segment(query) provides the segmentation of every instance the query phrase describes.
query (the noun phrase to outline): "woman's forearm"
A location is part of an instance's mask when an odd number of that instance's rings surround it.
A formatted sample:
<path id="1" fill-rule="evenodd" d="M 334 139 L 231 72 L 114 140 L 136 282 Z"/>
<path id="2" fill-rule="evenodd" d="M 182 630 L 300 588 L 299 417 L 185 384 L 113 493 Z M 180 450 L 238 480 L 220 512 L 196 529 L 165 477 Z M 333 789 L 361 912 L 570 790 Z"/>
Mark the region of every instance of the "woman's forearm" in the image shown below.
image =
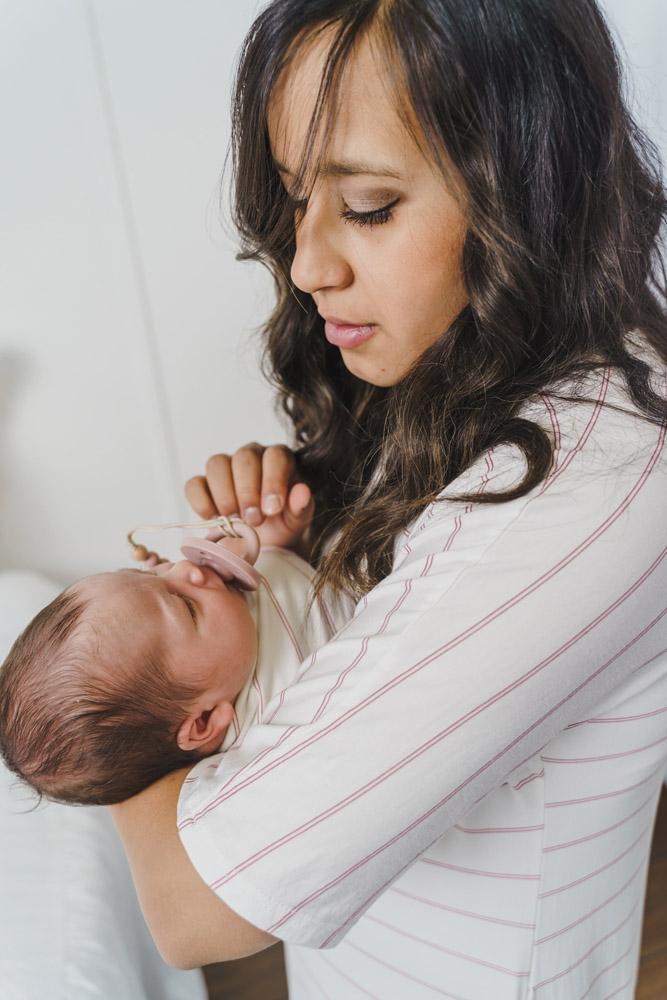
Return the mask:
<path id="1" fill-rule="evenodd" d="M 176 809 L 181 787 L 190 767 L 169 774 L 131 798 L 109 808 L 126 853 L 142 913 L 160 954 L 169 965 L 183 969 L 195 968 L 205 964 L 242 957 L 264 949 L 275 942 L 276 938 L 256 928 L 224 904 L 199 876 L 181 843 L 176 826 Z"/>

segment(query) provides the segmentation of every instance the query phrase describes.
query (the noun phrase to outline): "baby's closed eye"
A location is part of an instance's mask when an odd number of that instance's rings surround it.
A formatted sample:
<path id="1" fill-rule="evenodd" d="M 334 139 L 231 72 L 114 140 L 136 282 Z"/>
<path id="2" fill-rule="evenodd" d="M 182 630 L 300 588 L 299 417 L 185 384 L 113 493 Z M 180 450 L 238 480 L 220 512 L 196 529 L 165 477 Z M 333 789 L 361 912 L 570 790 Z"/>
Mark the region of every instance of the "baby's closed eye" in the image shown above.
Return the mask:
<path id="1" fill-rule="evenodd" d="M 184 595 L 179 595 L 185 603 L 192 618 L 193 622 L 197 623 L 197 616 L 196 607 L 194 603 L 191 599 Z"/>

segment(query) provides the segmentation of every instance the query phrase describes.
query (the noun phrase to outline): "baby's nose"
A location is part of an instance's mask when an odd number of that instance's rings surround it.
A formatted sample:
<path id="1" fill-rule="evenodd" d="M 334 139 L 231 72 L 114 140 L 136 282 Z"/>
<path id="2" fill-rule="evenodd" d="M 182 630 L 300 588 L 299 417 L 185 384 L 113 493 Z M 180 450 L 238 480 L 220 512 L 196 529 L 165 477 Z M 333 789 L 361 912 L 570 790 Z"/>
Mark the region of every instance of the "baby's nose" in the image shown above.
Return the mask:
<path id="1" fill-rule="evenodd" d="M 226 589 L 222 580 L 214 570 L 208 566 L 198 564 L 191 560 L 187 559 L 183 559 L 172 565 L 172 572 L 177 575 L 179 579 L 186 580 L 194 584 L 211 587 L 218 589 Z"/>

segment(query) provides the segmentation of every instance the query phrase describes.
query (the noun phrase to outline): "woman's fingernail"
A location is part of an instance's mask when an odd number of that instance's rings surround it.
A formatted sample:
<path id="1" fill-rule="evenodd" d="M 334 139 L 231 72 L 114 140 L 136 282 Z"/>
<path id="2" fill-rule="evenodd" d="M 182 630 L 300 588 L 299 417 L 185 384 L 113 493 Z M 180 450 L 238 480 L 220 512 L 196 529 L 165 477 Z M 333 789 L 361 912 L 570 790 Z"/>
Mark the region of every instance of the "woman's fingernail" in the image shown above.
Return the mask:
<path id="1" fill-rule="evenodd" d="M 280 510 L 281 504 L 280 496 L 273 494 L 263 497 L 262 506 L 265 513 L 271 515 L 275 514 Z"/>
<path id="2" fill-rule="evenodd" d="M 249 507 L 244 510 L 243 519 L 252 526 L 255 525 L 259 525 L 262 519 L 260 510 L 256 507 Z"/>

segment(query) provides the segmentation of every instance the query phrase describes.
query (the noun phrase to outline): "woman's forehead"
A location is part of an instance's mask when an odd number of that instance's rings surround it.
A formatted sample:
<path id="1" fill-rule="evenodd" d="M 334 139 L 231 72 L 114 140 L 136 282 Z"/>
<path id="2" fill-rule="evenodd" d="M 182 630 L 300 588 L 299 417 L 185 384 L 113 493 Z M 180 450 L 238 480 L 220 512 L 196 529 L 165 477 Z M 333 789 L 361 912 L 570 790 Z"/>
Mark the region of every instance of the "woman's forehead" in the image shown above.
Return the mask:
<path id="1" fill-rule="evenodd" d="M 336 166 L 354 159 L 380 169 L 362 172 L 404 177 L 420 154 L 409 132 L 398 114 L 387 70 L 367 40 L 363 40 L 344 68 L 325 159 Z M 267 111 L 267 127 L 273 160 L 293 173 L 299 168 L 302 152 L 305 148 L 308 125 L 314 109 L 329 42 L 321 36 L 313 42 L 304 42 L 299 57 L 280 74 L 270 96 Z M 326 112 L 320 121 L 321 134 L 326 121 Z M 316 140 L 314 152 L 318 152 L 321 135 Z M 328 173 L 344 173 L 334 169 Z"/>

